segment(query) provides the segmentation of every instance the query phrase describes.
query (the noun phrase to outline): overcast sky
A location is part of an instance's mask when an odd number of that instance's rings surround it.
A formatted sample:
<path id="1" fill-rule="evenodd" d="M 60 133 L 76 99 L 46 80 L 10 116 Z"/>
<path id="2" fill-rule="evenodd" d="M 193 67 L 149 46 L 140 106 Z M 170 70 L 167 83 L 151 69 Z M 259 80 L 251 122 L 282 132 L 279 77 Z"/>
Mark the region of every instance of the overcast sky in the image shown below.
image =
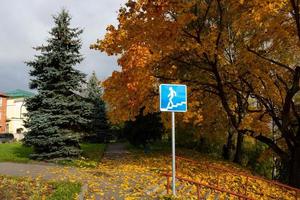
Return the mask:
<path id="1" fill-rule="evenodd" d="M 29 77 L 28 73 L 29 69 L 23 62 L 32 60 L 36 52 L 31 48 L 45 43 L 46 39 L 49 37 L 48 33 L 53 25 L 52 15 L 56 14 L 63 8 L 67 9 L 70 13 L 72 17 L 71 26 L 84 28 L 84 32 L 81 37 L 83 44 L 81 52 L 86 59 L 77 67 L 82 71 L 89 75 L 95 70 L 98 78 L 102 80 L 109 76 L 111 72 L 118 69 L 116 58 L 108 56 L 101 52 L 89 49 L 89 45 L 104 36 L 107 25 L 117 23 L 117 12 L 121 5 L 125 4 L 126 0 L 0 0 L 0 87 L 0 91 L 6 91 L 13 90 L 18 88 L 28 90 Z"/>

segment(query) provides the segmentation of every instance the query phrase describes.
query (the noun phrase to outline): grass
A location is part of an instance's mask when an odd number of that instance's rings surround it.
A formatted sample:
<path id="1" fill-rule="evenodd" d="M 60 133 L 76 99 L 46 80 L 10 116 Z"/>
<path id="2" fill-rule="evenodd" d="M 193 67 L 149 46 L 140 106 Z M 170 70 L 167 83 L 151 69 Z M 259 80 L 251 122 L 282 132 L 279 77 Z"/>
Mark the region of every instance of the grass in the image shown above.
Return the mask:
<path id="1" fill-rule="evenodd" d="M 65 160 L 54 161 L 55 163 L 65 165 L 79 167 L 96 167 L 101 159 L 102 159 L 106 146 L 105 144 L 88 143 L 84 143 L 80 145 L 83 151 L 83 152 L 81 157 L 77 159 L 73 159 Z M 10 143 L 0 144 L 0 162 L 14 162 L 25 163 L 32 162 L 34 161 L 29 158 L 29 155 L 33 152 L 32 148 L 23 146 L 21 143 Z"/>
<path id="2" fill-rule="evenodd" d="M 81 190 L 81 184 L 79 183 L 61 182 L 55 182 L 51 184 L 55 187 L 55 189 L 51 195 L 46 199 L 51 200 L 65 200 L 74 199 L 76 196 Z"/>
<path id="3" fill-rule="evenodd" d="M 3 143 L 5 144 L 0 144 L 0 162 L 8 161 L 13 162 L 19 162 L 26 163 L 30 161 L 29 156 L 32 152 L 32 148 L 23 146 L 21 143 Z"/>
<path id="4" fill-rule="evenodd" d="M 81 157 L 78 159 L 61 160 L 57 161 L 58 164 L 70 166 L 81 167 L 95 168 L 98 164 L 102 158 L 105 150 L 106 148 L 106 144 L 92 143 L 84 143 L 80 145 L 83 152 Z"/>
<path id="5" fill-rule="evenodd" d="M 170 142 L 166 141 L 158 141 L 153 143 L 152 143 L 149 145 L 148 146 L 149 149 L 147 150 L 149 154 L 150 153 L 162 153 L 160 152 L 167 153 L 171 153 L 172 147 Z M 145 151 L 145 150 L 141 145 L 138 147 L 137 147 L 133 145 L 128 142 L 127 141 L 126 148 L 126 149 L 133 153 L 144 153 Z"/>
<path id="6" fill-rule="evenodd" d="M 34 179 L 28 178 L 20 178 L 5 176 L 0 176 L 0 199 L 27 199 L 36 200 L 40 199 L 59 200 L 70 200 L 75 198 L 81 190 L 81 184 L 77 183 L 63 182 L 49 182 L 43 181 L 38 178 Z"/>
<path id="7" fill-rule="evenodd" d="M 90 160 L 99 162 L 102 158 L 105 150 L 106 148 L 106 144 L 88 143 L 84 143 L 80 145 L 83 151 L 82 156 L 85 158 Z"/>

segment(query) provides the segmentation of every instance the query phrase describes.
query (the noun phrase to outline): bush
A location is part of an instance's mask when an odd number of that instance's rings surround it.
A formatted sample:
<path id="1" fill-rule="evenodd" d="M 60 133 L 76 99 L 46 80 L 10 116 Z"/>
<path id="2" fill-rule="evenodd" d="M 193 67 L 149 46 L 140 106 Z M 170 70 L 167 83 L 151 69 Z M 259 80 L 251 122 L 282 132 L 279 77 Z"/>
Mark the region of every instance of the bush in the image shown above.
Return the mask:
<path id="1" fill-rule="evenodd" d="M 141 115 L 137 116 L 135 121 L 128 121 L 125 123 L 124 130 L 124 135 L 129 142 L 133 145 L 137 147 L 141 145 L 145 148 L 146 148 L 148 144 L 157 140 L 161 140 L 163 131 L 163 125 L 161 121 L 160 114 L 158 113 L 152 113 L 154 114 L 149 114 L 145 116 Z"/>
<path id="2" fill-rule="evenodd" d="M 222 154 L 222 147 L 223 143 L 218 142 L 220 141 L 215 141 L 208 137 L 201 137 L 198 142 L 197 146 L 197 150 L 202 153 L 208 154 L 214 157 L 220 158 Z"/>
<path id="3" fill-rule="evenodd" d="M 272 178 L 273 156 L 272 152 L 266 145 L 251 138 L 247 137 L 245 137 L 245 139 L 243 147 L 243 152 L 244 152 L 242 161 L 242 165 L 252 169 L 252 170 L 261 175 L 271 179 Z"/>
<path id="4" fill-rule="evenodd" d="M 195 137 L 195 132 L 197 132 L 197 131 L 193 126 L 187 125 L 183 125 L 178 123 L 178 125 L 176 128 L 176 137 L 175 135 L 176 140 L 176 144 L 179 146 L 184 147 L 190 149 L 194 149 L 197 145 L 198 141 L 198 137 L 196 135 Z M 169 132 L 171 135 L 171 130 Z"/>

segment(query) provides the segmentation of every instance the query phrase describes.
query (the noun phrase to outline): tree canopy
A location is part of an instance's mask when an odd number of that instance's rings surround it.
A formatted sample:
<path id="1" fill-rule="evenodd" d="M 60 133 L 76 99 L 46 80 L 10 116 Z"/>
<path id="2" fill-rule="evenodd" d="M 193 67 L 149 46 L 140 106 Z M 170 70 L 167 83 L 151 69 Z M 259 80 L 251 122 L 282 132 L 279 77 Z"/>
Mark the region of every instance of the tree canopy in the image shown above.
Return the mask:
<path id="1" fill-rule="evenodd" d="M 145 114 L 158 111 L 158 84 L 167 82 L 188 84 L 189 91 L 189 112 L 185 113 L 185 118 L 195 121 L 195 117 L 204 121 L 221 117 L 216 113 L 211 111 L 212 117 L 203 118 L 209 109 L 216 110 L 212 107 L 208 108 L 208 101 L 215 100 L 215 107 L 220 107 L 225 115 L 224 120 L 238 137 L 234 161 L 240 162 L 242 144 L 244 135 L 248 135 L 268 145 L 281 160 L 288 165 L 289 173 L 287 177 L 290 184 L 300 187 L 300 148 L 299 111 L 294 100 L 296 95 L 299 91 L 299 74 L 298 57 L 300 40 L 299 5 L 298 1 L 277 0 L 269 1 L 202 0 L 180 1 L 158 0 L 152 1 L 142 0 L 134 1 L 130 0 L 119 11 L 118 26 L 108 26 L 105 38 L 97 42 L 90 47 L 105 52 L 109 55 L 120 55 L 119 64 L 122 68 L 122 72 L 115 72 L 103 83 L 104 89 L 104 97 L 110 105 L 109 115 L 111 120 L 116 122 L 134 118 L 143 106 Z M 273 120 L 280 133 L 275 137 L 271 134 L 270 125 Z"/>

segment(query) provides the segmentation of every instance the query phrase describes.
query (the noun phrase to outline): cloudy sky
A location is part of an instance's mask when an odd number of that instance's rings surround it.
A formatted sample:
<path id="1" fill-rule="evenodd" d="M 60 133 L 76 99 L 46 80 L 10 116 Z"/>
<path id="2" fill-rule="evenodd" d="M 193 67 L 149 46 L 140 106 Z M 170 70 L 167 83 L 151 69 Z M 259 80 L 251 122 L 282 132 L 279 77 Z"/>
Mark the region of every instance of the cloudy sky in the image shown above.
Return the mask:
<path id="1" fill-rule="evenodd" d="M 82 53 L 86 59 L 77 67 L 87 74 L 91 74 L 92 71 L 96 71 L 97 76 L 102 80 L 109 76 L 113 70 L 118 70 L 116 58 L 108 56 L 101 52 L 89 49 L 89 45 L 97 40 L 97 38 L 103 38 L 107 24 L 117 24 L 117 12 L 121 5 L 125 4 L 126 0 L 0 0 L 0 91 L 7 91 L 19 88 L 28 90 L 28 83 L 30 78 L 28 75 L 29 68 L 23 62 L 32 60 L 36 52 L 31 48 L 43 44 L 48 37 L 48 32 L 53 25 L 52 15 L 57 13 L 63 8 L 67 9 L 70 13 L 72 17 L 72 27 L 80 27 L 85 30 L 81 37 L 83 42 Z"/>

